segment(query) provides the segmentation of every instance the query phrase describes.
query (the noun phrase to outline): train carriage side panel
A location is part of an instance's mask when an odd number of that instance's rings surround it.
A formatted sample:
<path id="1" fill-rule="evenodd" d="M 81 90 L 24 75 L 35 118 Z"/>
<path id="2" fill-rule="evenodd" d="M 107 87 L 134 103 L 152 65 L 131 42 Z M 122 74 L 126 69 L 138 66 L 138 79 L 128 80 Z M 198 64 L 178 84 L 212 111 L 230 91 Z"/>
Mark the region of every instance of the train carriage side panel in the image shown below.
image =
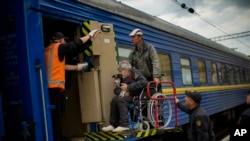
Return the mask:
<path id="1" fill-rule="evenodd" d="M 24 138 L 39 141 L 45 140 L 45 125 L 49 127 L 47 134 L 51 134 L 51 129 L 50 124 L 46 123 L 44 119 L 50 117 L 49 113 L 43 115 L 42 100 L 42 91 L 46 92 L 46 89 L 41 87 L 47 85 L 41 80 L 45 80 L 45 74 L 39 73 L 40 67 L 43 62 L 43 43 L 41 39 L 41 26 L 40 15 L 30 9 L 30 5 L 36 5 L 36 1 L 20 1 L 10 0 L 8 1 L 1 1 L 2 8 L 1 9 L 1 16 L 3 20 L 0 27 L 1 33 L 0 41 L 1 45 L 0 51 L 1 53 L 2 65 L 1 73 L 3 73 L 3 77 L 1 79 L 3 86 L 2 94 L 3 98 L 3 105 L 5 133 L 4 138 L 7 140 L 18 140 Z"/>

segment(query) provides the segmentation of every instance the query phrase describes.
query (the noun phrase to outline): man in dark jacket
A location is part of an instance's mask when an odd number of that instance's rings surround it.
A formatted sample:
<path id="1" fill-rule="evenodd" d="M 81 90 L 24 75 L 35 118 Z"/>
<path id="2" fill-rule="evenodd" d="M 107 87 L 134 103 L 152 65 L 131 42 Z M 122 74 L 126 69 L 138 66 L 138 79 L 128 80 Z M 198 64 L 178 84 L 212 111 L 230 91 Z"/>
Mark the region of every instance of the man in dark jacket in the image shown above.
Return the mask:
<path id="1" fill-rule="evenodd" d="M 188 114 L 189 114 L 190 133 L 189 138 L 192 141 L 214 141 L 215 139 L 214 133 L 213 132 L 212 127 L 210 123 L 210 119 L 208 115 L 204 109 L 199 105 L 201 101 L 201 95 L 199 92 L 193 91 L 185 91 L 186 96 L 185 99 L 185 105 L 180 103 L 178 98 L 176 98 L 176 102 L 179 108 L 184 112 Z"/>
<path id="2" fill-rule="evenodd" d="M 119 132 L 127 130 L 129 130 L 128 123 L 128 104 L 132 102 L 133 96 L 135 96 L 139 94 L 147 84 L 148 83 L 146 79 L 139 70 L 133 69 L 132 68 L 131 64 L 127 61 L 122 61 L 119 63 L 118 70 L 121 75 L 122 75 L 123 79 L 121 79 L 121 81 L 120 85 L 116 85 L 114 91 L 116 95 L 115 95 L 111 101 L 110 106 L 110 123 L 111 124 L 106 127 L 102 127 L 102 131 L 108 132 L 107 131 Z"/>
<path id="3" fill-rule="evenodd" d="M 241 114 L 239 122 L 240 126 L 240 127 L 245 128 L 246 128 L 250 129 L 250 108 L 247 109 Z M 249 107 L 250 105 L 250 90 L 249 88 L 246 98 L 246 103 Z"/>

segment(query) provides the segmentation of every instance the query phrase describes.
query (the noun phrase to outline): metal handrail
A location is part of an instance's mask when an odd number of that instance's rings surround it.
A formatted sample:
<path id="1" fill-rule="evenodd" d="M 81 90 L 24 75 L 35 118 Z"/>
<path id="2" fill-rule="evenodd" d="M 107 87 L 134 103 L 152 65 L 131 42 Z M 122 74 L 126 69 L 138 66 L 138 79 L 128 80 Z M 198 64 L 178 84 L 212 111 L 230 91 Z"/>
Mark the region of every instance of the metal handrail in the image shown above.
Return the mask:
<path id="1" fill-rule="evenodd" d="M 148 98 L 150 98 L 152 100 L 174 100 L 174 110 L 175 114 L 174 112 L 175 116 L 175 127 L 178 127 L 178 117 L 177 110 L 176 95 L 176 88 L 173 82 L 167 81 L 161 81 L 160 84 L 170 84 L 172 88 L 173 92 L 173 97 L 169 98 L 170 97 L 160 98 L 155 98 L 151 96 L 150 89 L 150 84 L 156 84 L 157 87 L 157 83 L 154 81 L 150 81 L 147 85 L 147 94 Z M 158 112 L 155 112 L 155 118 L 156 124 L 156 128 L 159 128 L 158 117 Z M 156 108 L 158 108 L 156 105 L 155 109 L 156 107 L 155 111 L 159 110 Z"/>

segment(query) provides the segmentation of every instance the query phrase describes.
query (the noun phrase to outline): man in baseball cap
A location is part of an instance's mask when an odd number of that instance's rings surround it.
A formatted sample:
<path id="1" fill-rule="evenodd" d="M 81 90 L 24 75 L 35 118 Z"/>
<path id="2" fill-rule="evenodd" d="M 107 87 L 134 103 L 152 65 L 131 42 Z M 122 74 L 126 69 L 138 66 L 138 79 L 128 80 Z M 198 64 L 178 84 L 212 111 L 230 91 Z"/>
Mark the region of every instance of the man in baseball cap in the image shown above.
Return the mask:
<path id="1" fill-rule="evenodd" d="M 198 141 L 202 140 L 203 141 L 215 141 L 215 136 L 214 134 L 212 125 L 211 125 L 209 116 L 204 109 L 200 105 L 201 99 L 201 95 L 199 92 L 192 90 L 187 90 L 189 91 L 185 91 L 185 104 L 180 103 L 178 98 L 175 99 L 175 101 L 179 109 L 184 112 L 188 114 L 190 118 L 189 120 L 190 122 L 190 129 L 189 129 L 191 134 L 187 136 L 190 138 L 188 139 L 194 141 Z"/>
<path id="2" fill-rule="evenodd" d="M 137 35 L 143 35 L 143 33 L 141 29 L 137 28 L 133 30 L 132 31 L 129 35 L 131 37 Z"/>
<path id="3" fill-rule="evenodd" d="M 158 90 L 160 90 L 160 80 L 161 76 L 160 65 L 158 56 L 157 52 L 155 48 L 152 44 L 146 42 L 143 38 L 144 34 L 142 30 L 140 28 L 136 28 L 132 30 L 129 35 L 131 39 L 132 44 L 135 46 L 133 50 L 130 53 L 128 59 L 129 57 L 129 61 L 133 67 L 141 71 L 142 71 L 143 75 L 147 78 L 148 81 L 155 81 L 158 85 L 159 86 Z M 144 59 L 147 58 L 146 60 Z M 150 53 L 150 57 L 149 55 Z"/>
<path id="4" fill-rule="evenodd" d="M 199 92 L 195 91 L 185 91 L 185 95 L 193 100 L 196 104 L 200 104 L 201 100 L 201 94 Z"/>
<path id="5" fill-rule="evenodd" d="M 64 38 L 64 39 L 68 40 L 68 37 L 65 37 L 63 33 L 59 32 L 55 32 L 53 36 L 52 37 L 52 41 L 57 40 Z"/>

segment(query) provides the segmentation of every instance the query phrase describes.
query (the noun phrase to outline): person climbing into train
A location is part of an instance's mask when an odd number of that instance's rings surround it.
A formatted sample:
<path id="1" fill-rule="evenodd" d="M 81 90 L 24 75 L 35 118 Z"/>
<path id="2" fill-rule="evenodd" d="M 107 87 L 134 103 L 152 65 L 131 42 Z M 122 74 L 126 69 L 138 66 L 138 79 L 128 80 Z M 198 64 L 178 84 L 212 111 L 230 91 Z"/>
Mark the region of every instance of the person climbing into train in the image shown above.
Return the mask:
<path id="1" fill-rule="evenodd" d="M 189 128 L 188 136 L 189 140 L 194 141 L 215 141 L 215 134 L 214 134 L 210 119 L 204 108 L 201 107 L 200 104 L 202 98 L 200 93 L 196 91 L 190 90 L 192 91 L 185 91 L 185 104 L 180 103 L 178 98 L 175 99 L 178 108 L 189 115 L 189 124 L 190 130 Z"/>
<path id="2" fill-rule="evenodd" d="M 119 132 L 129 130 L 128 123 L 128 107 L 130 103 L 132 103 L 133 98 L 134 96 L 138 96 L 141 92 L 146 86 L 148 82 L 141 72 L 139 70 L 132 68 L 131 64 L 127 61 L 124 60 L 119 63 L 118 68 L 119 73 L 123 76 L 120 83 L 116 83 L 114 90 L 115 95 L 112 99 L 110 103 L 110 125 L 107 126 L 102 128 L 102 131 L 106 132 L 108 131 Z"/>
<path id="3" fill-rule="evenodd" d="M 65 63 L 65 58 L 68 56 L 77 56 L 79 52 L 78 52 L 82 47 L 91 45 L 92 41 L 94 41 L 97 36 L 98 36 L 100 32 L 99 28 L 94 30 L 90 31 L 88 35 L 81 37 L 78 39 L 74 41 L 67 43 L 66 44 L 66 40 L 69 39 L 62 34 L 64 33 L 59 32 L 55 32 L 51 39 L 50 43 L 45 49 L 45 55 L 46 71 L 48 86 L 49 96 L 50 100 L 50 104 L 55 105 L 55 109 L 53 110 L 52 111 L 52 123 L 53 127 L 54 141 L 59 141 L 64 140 L 64 139 L 61 134 L 61 121 L 64 110 L 64 104 L 66 99 L 64 94 L 65 90 L 65 71 L 80 71 L 89 65 L 86 63 L 79 63 L 76 65 L 70 65 Z"/>

